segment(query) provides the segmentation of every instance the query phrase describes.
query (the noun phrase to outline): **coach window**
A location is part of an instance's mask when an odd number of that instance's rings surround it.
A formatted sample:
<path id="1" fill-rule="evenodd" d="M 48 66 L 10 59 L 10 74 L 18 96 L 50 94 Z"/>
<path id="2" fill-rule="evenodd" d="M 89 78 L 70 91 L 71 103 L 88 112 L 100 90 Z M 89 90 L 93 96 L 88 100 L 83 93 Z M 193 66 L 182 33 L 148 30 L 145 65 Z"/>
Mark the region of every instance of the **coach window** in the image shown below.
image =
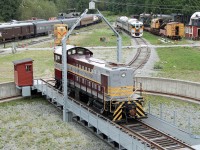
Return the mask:
<path id="1" fill-rule="evenodd" d="M 27 65 L 25 66 L 26 72 L 30 72 L 31 70 L 31 65 Z"/>
<path id="2" fill-rule="evenodd" d="M 83 81 L 85 81 L 82 77 L 82 84 L 86 83 Z"/>
<path id="3" fill-rule="evenodd" d="M 102 86 L 98 85 L 98 91 L 101 92 L 101 87 Z"/>
<path id="4" fill-rule="evenodd" d="M 92 82 L 88 81 L 88 86 L 91 87 L 91 83 Z"/>
<path id="5" fill-rule="evenodd" d="M 76 76 L 76 81 L 79 82 L 79 78 L 80 77 Z"/>

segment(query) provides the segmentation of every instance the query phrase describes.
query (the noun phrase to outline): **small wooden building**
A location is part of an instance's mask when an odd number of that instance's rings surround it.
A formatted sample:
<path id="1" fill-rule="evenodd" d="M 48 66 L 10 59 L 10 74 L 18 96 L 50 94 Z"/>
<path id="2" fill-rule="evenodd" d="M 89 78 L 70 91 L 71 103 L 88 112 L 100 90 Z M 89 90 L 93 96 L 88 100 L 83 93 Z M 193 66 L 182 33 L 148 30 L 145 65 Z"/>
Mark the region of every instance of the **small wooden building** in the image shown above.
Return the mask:
<path id="1" fill-rule="evenodd" d="M 14 67 L 14 79 L 15 83 L 18 87 L 27 86 L 32 86 L 33 84 L 33 60 L 31 58 L 27 58 L 25 59 L 13 61 Z"/>
<path id="2" fill-rule="evenodd" d="M 186 26 L 185 30 L 185 34 L 186 38 L 193 39 L 195 40 L 200 39 L 200 12 L 196 12 L 191 16 L 190 20 L 189 25 Z"/>
<path id="3" fill-rule="evenodd" d="M 200 26 L 192 25 L 187 25 L 185 28 L 185 37 L 189 39 L 197 40 L 200 39 Z"/>

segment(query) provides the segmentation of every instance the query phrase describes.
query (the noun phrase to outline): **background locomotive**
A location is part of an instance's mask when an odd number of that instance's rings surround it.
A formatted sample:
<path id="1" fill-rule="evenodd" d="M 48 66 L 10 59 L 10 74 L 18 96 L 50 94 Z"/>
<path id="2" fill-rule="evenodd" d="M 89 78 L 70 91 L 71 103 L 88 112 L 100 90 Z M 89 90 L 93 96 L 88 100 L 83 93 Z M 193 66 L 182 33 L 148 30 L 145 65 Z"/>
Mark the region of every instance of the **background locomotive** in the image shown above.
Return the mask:
<path id="1" fill-rule="evenodd" d="M 136 19 L 129 19 L 128 17 L 124 16 L 120 17 L 116 20 L 116 26 L 121 29 L 125 30 L 127 32 L 133 37 L 141 37 L 143 34 L 143 23 L 139 21 Z"/>
<path id="2" fill-rule="evenodd" d="M 156 19 L 152 19 L 150 28 L 150 32 L 154 34 L 163 36 L 173 39 L 179 39 L 185 36 L 185 33 L 184 24 L 179 22 L 170 22 L 165 20 L 161 18 L 154 18 Z"/>
<path id="3" fill-rule="evenodd" d="M 78 18 L 67 18 L 69 19 L 57 20 L 51 20 L 47 21 L 45 20 L 41 20 L 37 21 L 37 20 L 25 22 L 17 22 L 1 24 L 0 27 L 0 43 L 3 42 L 15 40 L 22 39 L 39 36 L 42 35 L 46 35 L 53 32 L 54 26 L 56 24 L 67 24 L 69 29 L 75 22 L 76 22 Z M 87 26 L 88 25 L 100 22 L 101 20 L 101 18 L 99 16 L 92 14 L 85 16 L 78 25 L 77 27 Z"/>
<path id="4" fill-rule="evenodd" d="M 89 50 L 85 48 L 81 47 L 76 47 L 68 45 L 67 48 L 67 60 L 68 72 L 68 94 L 72 97 L 83 102 L 92 107 L 97 111 L 103 114 L 108 117 L 114 121 L 118 121 L 123 119 L 134 118 L 138 118 L 147 117 L 143 109 L 143 98 L 140 96 L 135 94 L 135 90 L 133 86 L 133 69 L 127 66 L 120 64 L 105 62 L 105 61 L 93 58 L 93 53 Z M 56 79 L 55 87 L 61 90 L 62 88 L 62 46 L 57 46 L 54 53 L 55 69 L 55 81 Z"/>

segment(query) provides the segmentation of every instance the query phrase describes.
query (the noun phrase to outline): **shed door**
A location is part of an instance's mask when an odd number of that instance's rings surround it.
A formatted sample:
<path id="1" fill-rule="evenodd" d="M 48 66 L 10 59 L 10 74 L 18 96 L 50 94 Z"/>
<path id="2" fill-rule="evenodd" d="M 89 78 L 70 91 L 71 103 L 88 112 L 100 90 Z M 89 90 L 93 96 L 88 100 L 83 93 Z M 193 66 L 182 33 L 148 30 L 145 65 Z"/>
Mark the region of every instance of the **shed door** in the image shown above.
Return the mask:
<path id="1" fill-rule="evenodd" d="M 101 74 L 101 85 L 105 87 L 105 93 L 108 93 L 108 76 Z"/>
<path id="2" fill-rule="evenodd" d="M 200 29 L 198 29 L 198 37 L 200 37 Z"/>

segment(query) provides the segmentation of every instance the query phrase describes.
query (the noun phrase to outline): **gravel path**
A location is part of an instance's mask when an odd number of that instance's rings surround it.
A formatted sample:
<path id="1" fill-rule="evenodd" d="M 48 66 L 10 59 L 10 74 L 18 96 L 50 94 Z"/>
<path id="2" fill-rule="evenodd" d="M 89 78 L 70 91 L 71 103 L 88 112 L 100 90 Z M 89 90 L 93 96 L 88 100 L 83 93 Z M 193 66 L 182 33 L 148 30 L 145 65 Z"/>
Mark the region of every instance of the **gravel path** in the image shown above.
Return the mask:
<path id="1" fill-rule="evenodd" d="M 12 102 L 6 103 L 9 105 L 0 105 L 0 138 L 0 149 L 7 150 L 25 150 L 46 149 L 53 150 L 58 149 L 62 149 L 91 150 L 101 150 L 106 149 L 111 150 L 112 148 L 98 138 L 89 131 L 80 125 L 74 122 L 68 123 L 64 123 L 62 120 L 62 113 L 59 111 L 45 100 L 40 98 L 39 100 L 31 100 L 30 103 L 28 98 L 26 101 L 20 102 L 21 101 L 16 102 Z"/>

